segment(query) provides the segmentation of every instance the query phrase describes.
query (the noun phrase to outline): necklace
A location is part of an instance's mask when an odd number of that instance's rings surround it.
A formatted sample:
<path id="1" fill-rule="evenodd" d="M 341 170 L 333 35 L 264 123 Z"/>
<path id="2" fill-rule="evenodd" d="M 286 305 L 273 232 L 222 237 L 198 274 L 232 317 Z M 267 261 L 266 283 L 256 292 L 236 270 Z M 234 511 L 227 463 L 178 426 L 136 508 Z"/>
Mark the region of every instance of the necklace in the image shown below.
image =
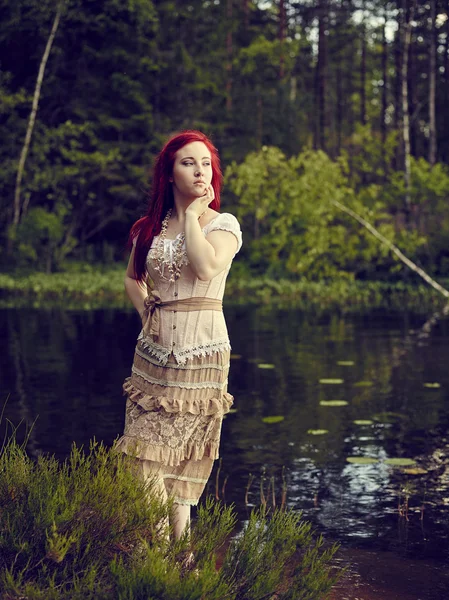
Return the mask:
<path id="1" fill-rule="evenodd" d="M 180 276 L 180 272 L 185 260 L 183 245 L 185 240 L 185 233 L 183 232 L 173 241 L 173 251 L 170 262 L 165 261 L 165 242 L 168 224 L 173 210 L 170 208 L 162 222 L 161 230 L 158 242 L 154 251 L 153 257 L 155 262 L 154 269 L 163 277 L 164 267 L 167 266 L 169 275 L 168 280 L 171 282 L 175 282 Z"/>

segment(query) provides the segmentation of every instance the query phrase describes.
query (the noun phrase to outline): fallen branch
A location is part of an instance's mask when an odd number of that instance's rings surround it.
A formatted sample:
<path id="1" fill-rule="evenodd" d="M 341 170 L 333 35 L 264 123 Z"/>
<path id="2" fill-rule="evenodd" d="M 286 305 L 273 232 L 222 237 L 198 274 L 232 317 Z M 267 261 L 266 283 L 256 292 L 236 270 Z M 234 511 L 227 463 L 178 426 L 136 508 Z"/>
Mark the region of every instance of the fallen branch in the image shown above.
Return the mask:
<path id="1" fill-rule="evenodd" d="M 449 299 L 449 291 L 444 288 L 432 278 L 422 269 L 409 259 L 390 241 L 378 231 L 366 220 L 351 209 L 333 199 L 332 203 L 344 212 L 345 212 L 354 218 L 366 228 L 378 239 L 383 243 L 405 264 L 412 270 L 422 277 L 429 284 L 446 298 Z"/>

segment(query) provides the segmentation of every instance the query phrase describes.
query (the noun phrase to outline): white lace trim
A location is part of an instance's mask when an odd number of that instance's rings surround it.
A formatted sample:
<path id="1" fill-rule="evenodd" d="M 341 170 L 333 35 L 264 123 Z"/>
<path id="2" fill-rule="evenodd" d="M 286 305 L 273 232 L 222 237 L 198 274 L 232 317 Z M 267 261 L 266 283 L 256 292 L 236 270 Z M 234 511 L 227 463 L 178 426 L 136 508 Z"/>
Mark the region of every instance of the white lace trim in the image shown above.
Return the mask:
<path id="1" fill-rule="evenodd" d="M 188 359 L 201 356 L 210 356 L 216 352 L 223 352 L 231 350 L 231 346 L 228 338 L 223 338 L 217 340 L 173 351 L 173 356 L 178 364 L 184 365 Z M 157 344 L 148 338 L 145 338 L 142 330 L 138 337 L 141 345 L 148 353 L 156 358 L 161 365 L 165 365 L 173 349 L 168 349 Z"/>
<path id="2" fill-rule="evenodd" d="M 224 340 L 218 340 L 195 346 L 174 352 L 172 353 L 179 364 L 185 364 L 188 359 L 201 356 L 209 356 L 217 352 L 231 351 L 231 347 L 228 339 Z"/>
<path id="3" fill-rule="evenodd" d="M 171 382 L 167 380 L 163 380 L 156 378 L 154 378 L 133 366 L 132 368 L 132 372 L 146 381 L 146 382 L 164 387 L 172 387 L 188 389 L 192 390 L 201 389 L 215 389 L 220 391 L 227 385 L 227 381 L 218 384 L 214 382 L 205 381 L 196 383 L 185 382 L 181 381 Z"/>
<path id="4" fill-rule="evenodd" d="M 145 337 L 142 330 L 138 337 L 138 341 L 140 341 L 141 346 L 149 353 L 147 354 L 153 355 L 162 365 L 166 364 L 170 355 L 171 351 L 164 347 L 160 346 L 151 340 Z"/>
<path id="5" fill-rule="evenodd" d="M 201 364 L 187 366 L 186 364 L 170 363 L 170 369 L 191 371 L 193 370 L 214 369 L 220 371 L 224 371 L 230 368 L 230 363 L 225 364 L 221 364 L 211 363 L 202 362 Z M 152 357 L 149 353 L 142 352 L 137 346 L 135 350 L 137 355 L 149 362 L 155 365 L 158 361 Z"/>

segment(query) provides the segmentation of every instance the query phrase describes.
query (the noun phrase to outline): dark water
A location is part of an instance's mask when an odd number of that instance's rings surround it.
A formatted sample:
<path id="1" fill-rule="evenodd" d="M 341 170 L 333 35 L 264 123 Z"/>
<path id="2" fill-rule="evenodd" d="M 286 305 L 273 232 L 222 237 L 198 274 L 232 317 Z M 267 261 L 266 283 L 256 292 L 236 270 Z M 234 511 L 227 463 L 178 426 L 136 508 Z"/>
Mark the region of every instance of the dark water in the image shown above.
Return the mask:
<path id="1" fill-rule="evenodd" d="M 287 483 L 287 505 L 302 511 L 327 538 L 340 541 L 346 546 L 393 553 L 403 558 L 447 561 L 449 555 L 447 507 L 449 502 L 448 469 L 444 459 L 449 447 L 449 319 L 440 321 L 420 344 L 408 332 L 420 328 L 425 318 L 403 314 L 334 315 L 319 316 L 292 311 L 281 311 L 234 306 L 225 310 L 234 353 L 228 390 L 235 395 L 236 412 L 227 416 L 223 425 L 222 462 L 216 486 L 217 464 L 208 487 L 209 493 L 222 493 L 223 485 L 226 501 L 234 501 L 242 519 L 246 518 L 245 493 L 251 473 L 254 478 L 248 492 L 248 505 L 259 505 L 262 493 L 272 502 L 273 488 L 277 505 L 281 500 L 283 475 Z M 0 360 L 1 401 L 8 400 L 4 415 L 14 423 L 34 423 L 28 446 L 30 453 L 50 452 L 63 459 L 69 452 L 72 442 L 87 445 L 92 437 L 110 444 L 122 432 L 124 403 L 121 393 L 122 380 L 129 375 L 139 322 L 135 314 L 121 310 L 76 311 L 23 309 L 0 311 L 2 350 Z M 429 472 L 423 475 L 403 475 L 402 470 L 386 465 L 383 460 L 394 457 L 416 458 Z M 398 503 L 404 500 L 403 486 L 409 489 L 409 521 L 398 515 Z M 380 460 L 376 464 L 362 465 L 346 462 L 349 456 L 369 456 Z M 322 406 L 320 401 L 345 400 L 345 406 Z M 265 416 L 283 416 L 283 421 L 269 424 L 262 421 Z M 318 383 L 322 378 L 343 379 L 341 384 Z M 354 420 L 371 420 L 373 424 L 357 425 Z M 309 430 L 328 430 L 326 434 L 314 435 Z M 353 361 L 353 365 L 338 365 L 338 361 Z M 438 383 L 440 387 L 425 387 L 425 383 Z"/>

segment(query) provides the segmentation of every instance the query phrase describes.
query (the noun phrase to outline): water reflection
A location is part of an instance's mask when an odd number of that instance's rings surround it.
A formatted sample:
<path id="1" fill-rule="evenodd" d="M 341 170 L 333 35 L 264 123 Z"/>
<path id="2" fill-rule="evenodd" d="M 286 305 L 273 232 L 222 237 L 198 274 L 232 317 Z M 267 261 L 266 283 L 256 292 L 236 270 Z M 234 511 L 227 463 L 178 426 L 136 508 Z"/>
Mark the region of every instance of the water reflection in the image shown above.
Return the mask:
<path id="1" fill-rule="evenodd" d="M 424 319 L 405 314 L 337 315 L 314 315 L 288 311 L 235 307 L 226 311 L 234 355 L 228 388 L 235 395 L 237 411 L 226 418 L 223 429 L 221 469 L 212 475 L 208 492 L 225 494 L 227 501 L 234 501 L 243 519 L 246 515 L 245 494 L 250 505 L 259 505 L 261 498 L 280 504 L 285 480 L 288 504 L 312 519 L 317 528 L 341 540 L 356 539 L 358 543 L 423 555 L 447 553 L 447 525 L 441 498 L 447 494 L 426 477 L 417 478 L 410 496 L 410 520 L 398 520 L 397 509 L 405 477 L 383 462 L 385 458 L 425 456 L 444 443 L 440 438 L 449 430 L 449 370 L 449 319 L 437 323 L 425 345 L 404 345 L 410 329 L 419 327 Z M 129 373 L 139 321 L 132 312 L 121 310 L 73 311 L 53 310 L 1 310 L 0 319 L 3 347 L 0 360 L 2 401 L 9 397 L 5 413 L 12 423 L 35 423 L 28 446 L 30 453 L 50 452 L 63 459 L 74 442 L 87 445 L 94 436 L 110 445 L 122 429 L 124 401 L 120 391 L 123 380 Z M 376 464 L 348 464 L 345 459 L 351 455 L 378 459 Z M 268 425 L 262 419 L 276 416 L 284 419 Z M 336 400 L 348 403 L 340 406 L 322 405 Z M 438 382 L 441 387 L 425 388 L 425 382 Z M 424 522 L 420 518 L 421 506 L 425 505 Z M 253 480 L 248 490 L 251 472 Z"/>

